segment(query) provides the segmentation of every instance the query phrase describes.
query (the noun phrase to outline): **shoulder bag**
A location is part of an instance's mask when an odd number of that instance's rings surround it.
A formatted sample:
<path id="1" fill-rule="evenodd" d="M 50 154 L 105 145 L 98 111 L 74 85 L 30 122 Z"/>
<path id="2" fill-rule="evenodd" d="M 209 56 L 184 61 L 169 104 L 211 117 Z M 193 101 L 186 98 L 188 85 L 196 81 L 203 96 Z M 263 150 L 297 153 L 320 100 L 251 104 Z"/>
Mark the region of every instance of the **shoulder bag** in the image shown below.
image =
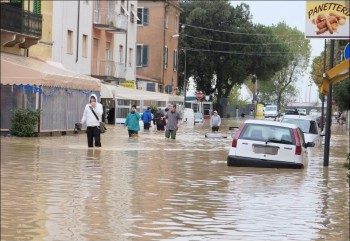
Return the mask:
<path id="1" fill-rule="evenodd" d="M 107 129 L 105 126 L 105 123 L 100 121 L 99 124 L 100 124 L 99 128 L 101 132 L 101 133 L 105 133 Z M 94 115 L 99 122 L 99 118 L 98 117 L 91 106 L 89 106 L 89 107 Z"/>

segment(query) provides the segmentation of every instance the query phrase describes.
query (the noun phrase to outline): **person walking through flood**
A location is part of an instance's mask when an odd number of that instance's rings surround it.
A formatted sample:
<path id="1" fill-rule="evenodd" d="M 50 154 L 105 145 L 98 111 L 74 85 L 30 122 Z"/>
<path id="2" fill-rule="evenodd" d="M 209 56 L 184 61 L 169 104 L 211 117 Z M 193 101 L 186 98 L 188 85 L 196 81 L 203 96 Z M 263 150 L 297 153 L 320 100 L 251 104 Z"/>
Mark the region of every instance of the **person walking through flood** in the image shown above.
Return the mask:
<path id="1" fill-rule="evenodd" d="M 152 119 L 152 115 L 150 109 L 150 107 L 147 107 L 146 112 L 145 110 L 141 117 L 142 120 L 144 124 L 144 128 L 145 130 L 149 130 Z"/>
<path id="2" fill-rule="evenodd" d="M 168 138 L 175 139 L 176 137 L 176 133 L 179 127 L 181 118 L 180 119 L 180 115 L 176 110 L 176 104 L 172 105 L 171 110 L 167 112 L 165 116 L 166 122 L 166 126 L 165 137 Z"/>
<path id="3" fill-rule="evenodd" d="M 211 117 L 210 121 L 210 125 L 212 129 L 212 132 L 218 131 L 221 124 L 221 119 L 216 110 L 214 110 L 214 114 Z"/>
<path id="4" fill-rule="evenodd" d="M 103 108 L 102 104 L 98 103 L 97 101 L 97 97 L 95 94 L 91 94 L 89 98 L 89 104 L 86 104 L 81 121 L 81 125 L 82 124 L 86 123 L 87 127 L 87 132 L 86 130 L 87 135 L 88 147 L 93 147 L 93 142 L 95 139 L 95 147 L 101 147 L 101 140 L 100 121 L 102 120 Z"/>
<path id="5" fill-rule="evenodd" d="M 164 127 L 166 123 L 165 122 L 165 116 L 163 111 L 159 108 L 158 109 L 154 117 L 156 124 L 158 132 L 159 131 L 163 131 L 165 130 Z"/>
<path id="6" fill-rule="evenodd" d="M 138 137 L 138 131 L 140 130 L 140 126 L 139 122 L 140 118 L 140 114 L 136 111 L 136 105 L 132 105 L 131 111 L 129 112 L 125 121 L 125 126 L 129 127 L 128 128 L 128 131 L 129 137 Z"/>

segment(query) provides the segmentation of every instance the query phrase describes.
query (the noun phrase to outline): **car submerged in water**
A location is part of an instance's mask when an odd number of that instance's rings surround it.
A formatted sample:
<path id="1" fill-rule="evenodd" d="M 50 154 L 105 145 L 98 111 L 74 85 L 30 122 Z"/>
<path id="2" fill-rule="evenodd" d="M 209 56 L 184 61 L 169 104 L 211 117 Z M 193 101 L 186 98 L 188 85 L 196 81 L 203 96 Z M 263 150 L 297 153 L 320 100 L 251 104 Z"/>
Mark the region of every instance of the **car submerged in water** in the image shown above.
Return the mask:
<path id="1" fill-rule="evenodd" d="M 194 120 L 195 124 L 203 124 L 204 122 L 204 118 L 203 113 L 199 112 L 195 112 L 197 113 L 194 113 Z"/>
<path id="2" fill-rule="evenodd" d="M 233 138 L 227 159 L 227 166 L 252 167 L 279 168 L 289 168 L 298 169 L 306 167 L 308 162 L 308 153 L 307 148 L 315 146 L 313 142 L 305 142 L 304 133 L 297 125 L 286 123 L 262 120 L 246 120 L 240 127 Z"/>

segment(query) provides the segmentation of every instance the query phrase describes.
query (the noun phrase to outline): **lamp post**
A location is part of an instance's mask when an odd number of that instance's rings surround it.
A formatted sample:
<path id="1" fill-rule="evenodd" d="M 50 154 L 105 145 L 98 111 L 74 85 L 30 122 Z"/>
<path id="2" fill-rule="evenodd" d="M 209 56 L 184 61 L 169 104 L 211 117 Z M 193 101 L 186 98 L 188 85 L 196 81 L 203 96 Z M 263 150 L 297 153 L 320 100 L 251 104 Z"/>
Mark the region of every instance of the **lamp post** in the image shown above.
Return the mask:
<path id="1" fill-rule="evenodd" d="M 254 111 L 253 115 L 256 115 L 257 107 L 257 77 L 254 73 L 251 78 L 253 83 L 254 83 L 255 87 L 254 95 L 253 97 Z"/>
<path id="2" fill-rule="evenodd" d="M 185 59 L 184 66 L 184 108 L 186 108 L 186 95 L 187 79 L 186 69 L 187 67 L 187 50 L 185 47 L 184 50 Z"/>

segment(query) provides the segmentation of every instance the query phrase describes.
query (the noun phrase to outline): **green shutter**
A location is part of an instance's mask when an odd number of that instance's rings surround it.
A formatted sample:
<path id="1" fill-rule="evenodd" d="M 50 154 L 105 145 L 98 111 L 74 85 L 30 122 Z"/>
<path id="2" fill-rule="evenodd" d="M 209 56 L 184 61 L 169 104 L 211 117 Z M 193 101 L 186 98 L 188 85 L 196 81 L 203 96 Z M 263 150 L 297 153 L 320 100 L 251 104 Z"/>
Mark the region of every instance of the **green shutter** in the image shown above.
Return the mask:
<path id="1" fill-rule="evenodd" d="M 33 5 L 33 12 L 37 14 L 41 14 L 41 0 L 34 0 Z"/>

